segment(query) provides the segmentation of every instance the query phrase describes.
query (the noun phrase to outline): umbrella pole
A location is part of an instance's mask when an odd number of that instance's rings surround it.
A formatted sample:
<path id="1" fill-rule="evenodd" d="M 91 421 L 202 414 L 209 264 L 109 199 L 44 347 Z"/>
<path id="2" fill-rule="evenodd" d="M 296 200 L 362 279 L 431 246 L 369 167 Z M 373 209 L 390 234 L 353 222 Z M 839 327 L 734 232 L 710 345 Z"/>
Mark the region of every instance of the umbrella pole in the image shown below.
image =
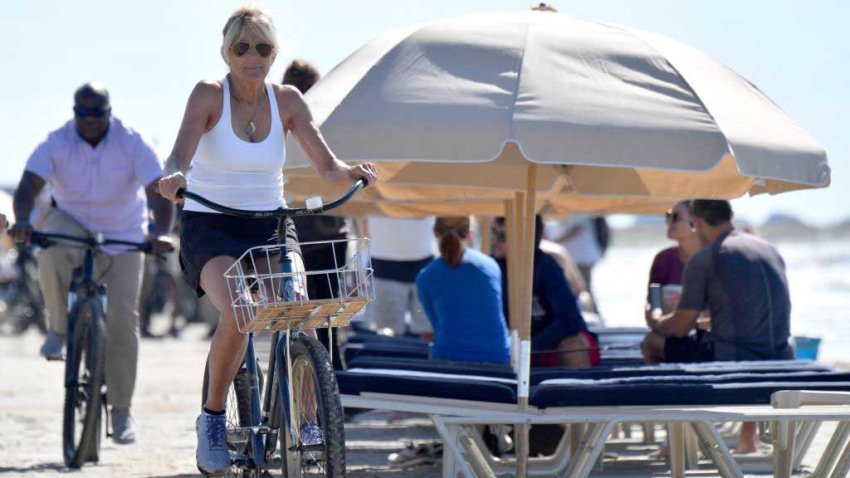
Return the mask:
<path id="1" fill-rule="evenodd" d="M 528 167 L 526 189 L 524 196 L 524 203 L 517 203 L 516 206 L 523 235 L 522 244 L 518 261 L 522 266 L 520 280 L 516 282 L 519 296 L 519 318 L 517 322 L 520 340 L 520 356 L 518 376 L 518 406 L 520 410 L 526 410 L 529 405 L 531 315 L 533 287 L 533 267 L 534 261 L 537 167 L 535 163 L 529 162 Z M 517 426 L 517 477 L 528 477 L 529 441 L 529 423 L 522 423 Z"/>
<path id="2" fill-rule="evenodd" d="M 520 255 L 522 238 L 521 229 L 518 229 L 517 210 L 518 204 L 521 204 L 522 197 L 522 193 L 515 193 L 515 199 L 505 201 L 505 225 L 507 252 L 506 256 L 508 280 L 508 300 L 509 308 L 507 317 L 510 330 L 518 334 L 519 304 L 518 286 L 513 284 L 518 284 L 520 275 L 519 273 Z M 518 342 L 516 345 L 518 353 Z"/>

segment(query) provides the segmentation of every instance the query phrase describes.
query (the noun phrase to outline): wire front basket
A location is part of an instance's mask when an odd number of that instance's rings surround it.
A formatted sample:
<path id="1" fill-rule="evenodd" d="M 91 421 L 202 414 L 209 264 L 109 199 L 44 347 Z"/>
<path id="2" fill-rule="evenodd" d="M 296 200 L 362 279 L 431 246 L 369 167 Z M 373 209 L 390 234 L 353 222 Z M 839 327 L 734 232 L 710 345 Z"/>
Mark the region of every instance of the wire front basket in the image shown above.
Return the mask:
<path id="1" fill-rule="evenodd" d="M 337 327 L 347 325 L 374 297 L 371 262 L 368 250 L 369 239 L 345 239 L 339 240 L 256 247 L 248 250 L 224 272 L 230 295 L 231 306 L 235 315 L 238 329 L 242 334 L 266 329 L 277 330 Z M 300 246 L 300 251 L 313 257 L 325 257 L 325 268 L 317 268 L 309 263 L 306 270 L 301 255 L 297 252 Z M 280 256 L 284 246 L 288 251 L 288 255 L 292 261 L 291 272 L 281 272 Z M 308 291 L 312 291 L 319 298 L 310 298 Z"/>

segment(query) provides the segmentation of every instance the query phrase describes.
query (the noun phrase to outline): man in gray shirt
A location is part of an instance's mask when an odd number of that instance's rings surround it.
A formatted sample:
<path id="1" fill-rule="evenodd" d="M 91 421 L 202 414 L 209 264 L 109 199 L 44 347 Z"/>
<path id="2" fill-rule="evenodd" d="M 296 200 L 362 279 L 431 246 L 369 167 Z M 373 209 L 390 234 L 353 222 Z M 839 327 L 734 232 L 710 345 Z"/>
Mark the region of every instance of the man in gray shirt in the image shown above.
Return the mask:
<path id="1" fill-rule="evenodd" d="M 647 323 L 651 330 L 641 345 L 648 363 L 794 359 L 794 354 L 789 345 L 791 307 L 784 262 L 774 247 L 753 235 L 735 230 L 732 221 L 733 214 L 729 201 L 707 200 L 695 200 L 693 204 L 694 226 L 699 237 L 706 246 L 694 255 L 684 268 L 682 295 L 675 312 L 663 317 L 658 309 L 647 311 Z M 755 452 L 755 434 L 751 424 L 745 424 L 738 452 Z M 711 330 L 697 337 L 689 335 L 701 313 L 706 308 L 711 316 Z"/>

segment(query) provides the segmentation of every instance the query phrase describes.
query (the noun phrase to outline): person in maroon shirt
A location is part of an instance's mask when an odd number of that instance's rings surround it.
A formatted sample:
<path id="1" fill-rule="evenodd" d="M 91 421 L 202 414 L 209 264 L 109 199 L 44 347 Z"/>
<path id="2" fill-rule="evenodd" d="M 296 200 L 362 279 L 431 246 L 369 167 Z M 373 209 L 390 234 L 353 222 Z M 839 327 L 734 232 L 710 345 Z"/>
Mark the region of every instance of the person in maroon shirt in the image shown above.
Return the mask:
<path id="1" fill-rule="evenodd" d="M 685 264 L 702 246 L 696 233 L 692 228 L 693 220 L 690 201 L 682 201 L 673 206 L 665 215 L 665 220 L 667 227 L 666 234 L 668 238 L 676 241 L 679 245 L 662 250 L 655 256 L 650 271 L 649 284 L 657 283 L 662 286 L 670 284 L 677 285 L 682 285 L 682 275 Z"/>
<path id="2" fill-rule="evenodd" d="M 655 256 L 650 271 L 649 284 L 658 284 L 662 286 L 673 285 L 681 286 L 685 265 L 691 257 L 704 247 L 694 228 L 694 220 L 692 202 L 687 200 L 676 203 L 665 215 L 665 220 L 667 227 L 667 237 L 676 241 L 679 245 L 662 250 Z M 690 355 L 688 347 L 683 347 L 682 353 L 669 357 L 667 361 L 676 362 L 682 361 L 689 362 L 697 359 Z M 646 349 L 644 343 L 642 349 L 647 361 L 650 365 L 664 360 L 651 351 Z M 703 329 L 708 328 L 708 321 L 704 320 L 698 323 L 697 335 L 701 334 Z M 675 301 L 664 306 L 672 309 L 664 311 L 669 312 L 676 308 L 677 297 Z M 649 299 L 647 295 L 647 307 L 649 307 Z"/>

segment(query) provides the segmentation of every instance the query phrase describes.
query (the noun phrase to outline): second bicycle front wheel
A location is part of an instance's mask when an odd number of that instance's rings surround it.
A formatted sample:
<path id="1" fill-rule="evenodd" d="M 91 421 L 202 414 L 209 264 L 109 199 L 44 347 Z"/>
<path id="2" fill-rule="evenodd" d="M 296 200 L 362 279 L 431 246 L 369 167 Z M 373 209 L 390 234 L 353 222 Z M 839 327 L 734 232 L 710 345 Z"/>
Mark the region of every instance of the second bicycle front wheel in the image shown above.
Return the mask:
<path id="1" fill-rule="evenodd" d="M 63 418 L 63 453 L 66 466 L 79 469 L 85 461 L 98 461 L 101 425 L 101 390 L 104 362 L 104 335 L 102 311 L 98 302 L 94 299 L 81 302 L 72 310 L 73 318 L 68 322 L 73 324 L 72 336 L 68 348 L 65 376 L 65 400 Z"/>
<path id="2" fill-rule="evenodd" d="M 290 343 L 291 358 L 292 400 L 290 426 L 296 435 L 294 443 L 288 430 L 280 430 L 282 472 L 287 478 L 317 477 L 328 477 L 337 478 L 345 476 L 345 446 L 343 414 L 336 380 L 326 348 L 314 338 L 304 335 Z"/>

